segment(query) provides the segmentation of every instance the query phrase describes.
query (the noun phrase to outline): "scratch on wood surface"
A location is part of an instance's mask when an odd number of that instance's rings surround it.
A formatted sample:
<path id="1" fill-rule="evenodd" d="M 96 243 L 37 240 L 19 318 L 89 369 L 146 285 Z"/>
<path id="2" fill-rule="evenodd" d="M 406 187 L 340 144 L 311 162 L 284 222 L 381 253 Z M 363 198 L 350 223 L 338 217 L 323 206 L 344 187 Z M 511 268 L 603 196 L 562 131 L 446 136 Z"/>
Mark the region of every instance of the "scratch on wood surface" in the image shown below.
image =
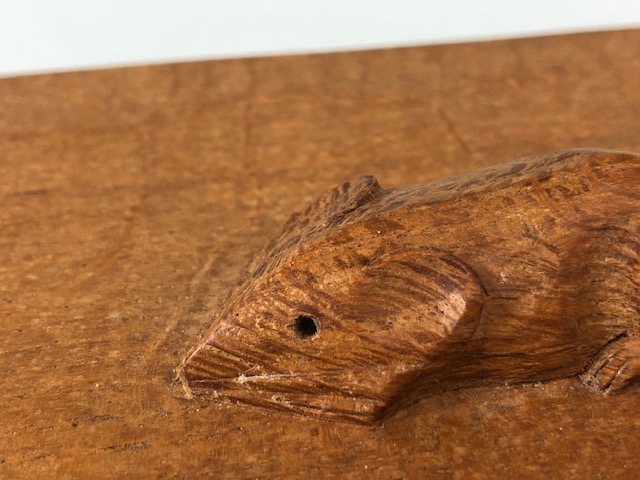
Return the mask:
<path id="1" fill-rule="evenodd" d="M 454 123 L 442 107 L 438 107 L 437 111 L 440 118 L 447 128 L 449 133 L 456 141 L 460 146 L 466 155 L 469 156 L 471 155 L 471 151 L 469 147 L 465 141 L 459 133 Z"/>
<path id="2" fill-rule="evenodd" d="M 103 448 L 103 450 L 107 450 L 115 452 L 143 450 L 149 448 L 150 444 L 146 442 L 131 442 L 133 443 L 128 443 L 113 445 L 108 446 Z"/>

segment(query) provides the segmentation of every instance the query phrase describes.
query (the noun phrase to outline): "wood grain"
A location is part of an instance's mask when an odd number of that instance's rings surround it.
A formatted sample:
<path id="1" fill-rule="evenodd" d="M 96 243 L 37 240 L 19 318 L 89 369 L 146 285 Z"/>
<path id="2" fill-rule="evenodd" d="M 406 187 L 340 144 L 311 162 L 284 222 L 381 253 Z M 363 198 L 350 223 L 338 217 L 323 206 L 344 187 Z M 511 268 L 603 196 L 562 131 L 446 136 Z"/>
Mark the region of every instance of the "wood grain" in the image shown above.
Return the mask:
<path id="1" fill-rule="evenodd" d="M 192 63 L 7 79 L 0 80 L 0 329 L 1 374 L 0 475 L 4 478 L 425 478 L 549 477 L 609 478 L 633 476 L 640 467 L 636 438 L 640 427 L 637 388 L 615 396 L 596 395 L 572 378 L 524 386 L 463 389 L 427 397 L 374 428 L 225 403 L 211 404 L 187 399 L 174 373 L 175 366 L 210 326 L 210 318 L 241 278 L 241 270 L 293 212 L 312 202 L 320 192 L 362 174 L 376 175 L 387 189 L 424 183 L 540 152 L 571 148 L 596 147 L 638 152 L 640 31 L 619 32 L 340 54 Z"/>

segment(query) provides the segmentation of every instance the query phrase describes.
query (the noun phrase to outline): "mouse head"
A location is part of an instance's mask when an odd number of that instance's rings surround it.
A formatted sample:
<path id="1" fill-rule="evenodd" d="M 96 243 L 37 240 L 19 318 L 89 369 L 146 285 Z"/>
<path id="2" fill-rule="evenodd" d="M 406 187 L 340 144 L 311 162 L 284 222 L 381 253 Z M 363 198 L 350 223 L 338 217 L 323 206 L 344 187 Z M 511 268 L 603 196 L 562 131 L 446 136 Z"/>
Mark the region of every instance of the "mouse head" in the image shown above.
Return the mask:
<path id="1" fill-rule="evenodd" d="M 411 396 L 411 387 L 444 345 L 468 337 L 481 308 L 480 288 L 474 273 L 459 259 L 427 247 L 399 245 L 366 231 L 367 206 L 382 194 L 374 178 L 363 177 L 323 196 L 304 213 L 293 217 L 254 265 L 253 273 L 214 319 L 213 325 L 203 340 L 187 358 L 182 368 L 182 375 L 186 388 L 196 396 L 229 398 L 257 405 L 366 422 L 376 421 L 403 396 Z"/>

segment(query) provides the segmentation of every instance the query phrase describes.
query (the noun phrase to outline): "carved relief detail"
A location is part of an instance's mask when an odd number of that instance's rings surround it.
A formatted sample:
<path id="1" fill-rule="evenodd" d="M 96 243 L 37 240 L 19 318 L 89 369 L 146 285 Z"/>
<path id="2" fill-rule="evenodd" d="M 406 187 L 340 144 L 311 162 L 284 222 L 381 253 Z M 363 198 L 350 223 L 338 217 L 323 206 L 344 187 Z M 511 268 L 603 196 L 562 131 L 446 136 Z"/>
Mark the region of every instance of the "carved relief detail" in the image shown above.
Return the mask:
<path id="1" fill-rule="evenodd" d="M 427 395 L 458 388 L 546 381 L 573 375 L 597 393 L 617 393 L 640 378 L 640 157 L 632 154 L 578 149 L 531 157 L 419 186 L 382 190 L 374 177 L 360 177 L 326 193 L 302 213 L 293 215 L 280 232 L 251 263 L 246 281 L 214 317 L 211 328 L 178 368 L 187 393 L 202 398 L 227 398 L 251 404 L 366 423 L 374 422 Z"/>

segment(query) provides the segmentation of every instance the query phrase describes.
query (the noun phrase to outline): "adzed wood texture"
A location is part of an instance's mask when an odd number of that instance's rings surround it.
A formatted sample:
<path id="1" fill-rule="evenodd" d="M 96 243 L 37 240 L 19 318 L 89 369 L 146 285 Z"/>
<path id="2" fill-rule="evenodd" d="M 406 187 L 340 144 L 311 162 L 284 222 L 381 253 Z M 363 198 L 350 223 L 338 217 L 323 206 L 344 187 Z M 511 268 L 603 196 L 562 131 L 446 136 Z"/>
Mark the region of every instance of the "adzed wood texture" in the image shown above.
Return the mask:
<path id="1" fill-rule="evenodd" d="M 216 316 L 213 326 L 180 370 L 187 394 L 216 400 L 223 397 L 268 407 L 372 423 L 428 394 L 474 386 L 537 382 L 578 375 L 597 392 L 617 392 L 637 380 L 640 370 L 640 156 L 614 152 L 585 150 L 558 152 L 526 158 L 423 185 L 382 190 L 374 177 L 361 177 L 328 191 L 302 213 L 294 214 L 254 263 L 244 284 Z"/>
<path id="2" fill-rule="evenodd" d="M 323 55 L 217 61 L 1 79 L 0 91 L 0 478 L 316 479 L 633 478 L 640 469 L 640 393 L 635 385 L 616 395 L 603 395 L 559 371 L 549 373 L 550 381 L 458 389 L 425 396 L 373 426 L 219 400 L 188 399 L 174 370 L 211 326 L 211 315 L 222 310 L 227 296 L 241 280 L 242 270 L 294 212 L 313 202 L 320 192 L 364 174 L 374 174 L 388 190 L 423 184 L 541 152 L 594 147 L 640 153 L 640 89 L 640 31 L 619 32 Z M 580 246 L 566 268 L 577 268 L 583 257 L 602 258 L 606 243 Z M 619 230 L 608 230 L 612 253 L 624 246 L 633 218 Z M 530 223 L 522 242 L 543 251 L 540 225 Z M 299 345 L 312 345 L 332 331 L 321 317 L 318 338 L 289 337 Z M 313 320 L 299 320 L 301 336 L 313 334 Z M 371 265 L 369 280 L 382 271 L 386 257 Z M 596 275 L 602 265 L 592 262 L 582 278 Z M 584 288 L 574 296 L 597 297 L 601 292 Z M 481 216 L 500 218 L 486 206 Z M 570 308 L 588 316 L 576 300 Z M 563 198 L 560 183 L 552 193 Z"/>

